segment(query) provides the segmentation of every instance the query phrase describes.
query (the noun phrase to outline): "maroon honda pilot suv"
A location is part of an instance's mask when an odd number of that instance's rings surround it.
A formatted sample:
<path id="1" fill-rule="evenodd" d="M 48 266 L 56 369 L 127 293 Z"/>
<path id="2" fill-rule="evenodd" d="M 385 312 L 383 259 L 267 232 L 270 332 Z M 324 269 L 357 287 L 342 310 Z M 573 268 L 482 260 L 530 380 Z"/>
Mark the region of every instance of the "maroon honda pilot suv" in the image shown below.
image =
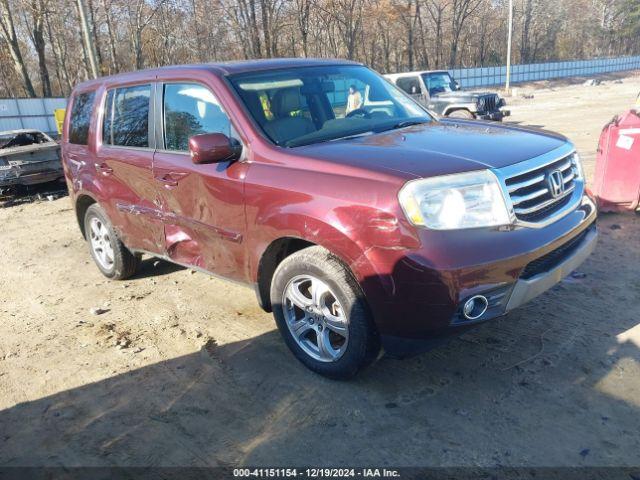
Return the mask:
<path id="1" fill-rule="evenodd" d="M 253 286 L 261 306 L 272 314 L 292 354 L 313 371 L 334 378 L 348 377 L 376 358 L 382 349 L 395 356 L 415 352 L 434 341 L 506 313 L 544 292 L 577 267 L 594 249 L 597 238 L 594 202 L 587 196 L 581 164 L 573 145 L 561 135 L 518 127 L 458 119 L 439 119 L 377 74 L 360 64 L 342 61 L 284 59 L 160 68 L 103 78 L 78 85 L 71 96 L 62 140 L 62 155 L 68 187 L 80 227 L 96 265 L 108 278 L 123 279 L 133 275 L 144 254 Z"/>

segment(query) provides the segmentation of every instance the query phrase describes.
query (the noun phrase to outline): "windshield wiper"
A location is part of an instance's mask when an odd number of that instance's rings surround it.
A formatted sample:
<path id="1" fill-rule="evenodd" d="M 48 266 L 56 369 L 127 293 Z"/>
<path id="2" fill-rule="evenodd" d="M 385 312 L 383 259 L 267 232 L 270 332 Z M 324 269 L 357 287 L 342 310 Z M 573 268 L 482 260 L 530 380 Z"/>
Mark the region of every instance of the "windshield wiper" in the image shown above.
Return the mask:
<path id="1" fill-rule="evenodd" d="M 404 128 L 411 126 L 425 124 L 430 123 L 430 120 L 405 120 L 391 125 L 387 125 L 381 128 L 376 129 L 376 133 L 380 133 L 386 131 Z"/>
<path id="2" fill-rule="evenodd" d="M 391 130 L 403 128 L 415 125 L 430 123 L 432 120 L 421 120 L 415 119 L 413 120 L 406 120 L 399 122 L 390 124 L 388 123 L 379 127 L 375 128 L 370 127 L 366 130 L 362 132 L 350 133 L 346 135 L 334 137 L 332 136 L 315 136 L 315 138 L 306 138 L 302 137 L 298 139 L 291 140 L 285 143 L 285 146 L 290 148 L 308 145 L 342 140 L 346 140 L 379 133 Z"/>
<path id="3" fill-rule="evenodd" d="M 348 135 L 340 137 L 332 138 L 330 141 L 346 140 L 370 135 L 376 133 L 372 130 L 368 130 L 368 131 L 355 134 Z"/>
<path id="4" fill-rule="evenodd" d="M 289 147 L 293 147 L 304 146 L 313 144 L 324 143 L 342 140 L 346 140 L 368 135 L 375 133 L 372 129 L 364 132 L 354 134 L 350 134 L 345 136 L 324 138 L 314 139 L 308 139 L 308 141 L 303 141 L 301 142 L 294 139 L 286 143 L 285 146 Z"/>
<path id="5" fill-rule="evenodd" d="M 392 129 L 397 129 L 417 125 L 428 123 L 430 123 L 430 121 L 422 120 L 406 120 L 408 121 L 403 121 L 393 125 Z"/>

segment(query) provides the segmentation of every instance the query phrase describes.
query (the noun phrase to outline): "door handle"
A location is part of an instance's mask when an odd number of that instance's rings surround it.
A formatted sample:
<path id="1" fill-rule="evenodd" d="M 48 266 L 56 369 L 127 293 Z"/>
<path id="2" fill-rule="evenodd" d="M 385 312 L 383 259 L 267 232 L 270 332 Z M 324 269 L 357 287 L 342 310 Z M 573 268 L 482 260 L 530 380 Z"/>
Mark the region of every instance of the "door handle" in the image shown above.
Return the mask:
<path id="1" fill-rule="evenodd" d="M 95 163 L 95 168 L 97 172 L 103 175 L 110 175 L 114 170 L 105 163 Z"/>
<path id="2" fill-rule="evenodd" d="M 164 184 L 168 188 L 177 186 L 181 178 L 185 177 L 187 173 L 172 172 L 166 173 L 155 177 L 157 181 Z"/>

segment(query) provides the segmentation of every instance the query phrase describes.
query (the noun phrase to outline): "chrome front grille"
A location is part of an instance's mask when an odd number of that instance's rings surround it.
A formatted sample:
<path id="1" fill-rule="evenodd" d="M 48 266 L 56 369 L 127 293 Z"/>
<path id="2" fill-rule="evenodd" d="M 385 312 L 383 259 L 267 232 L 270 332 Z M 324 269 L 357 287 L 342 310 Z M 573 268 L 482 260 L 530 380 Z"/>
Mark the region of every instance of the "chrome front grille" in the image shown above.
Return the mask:
<path id="1" fill-rule="evenodd" d="M 516 218 L 521 221 L 534 223 L 548 219 L 569 203 L 573 192 L 579 186 L 576 178 L 577 170 L 573 153 L 559 159 L 530 170 L 505 178 L 506 188 L 510 196 Z"/>

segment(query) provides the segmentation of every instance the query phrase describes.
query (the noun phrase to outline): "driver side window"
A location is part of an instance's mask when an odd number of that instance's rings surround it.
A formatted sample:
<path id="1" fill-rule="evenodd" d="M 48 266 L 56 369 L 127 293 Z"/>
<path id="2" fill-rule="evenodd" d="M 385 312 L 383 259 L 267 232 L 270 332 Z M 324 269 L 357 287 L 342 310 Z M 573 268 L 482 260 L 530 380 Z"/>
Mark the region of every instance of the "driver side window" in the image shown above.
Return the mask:
<path id="1" fill-rule="evenodd" d="M 163 100 L 164 140 L 164 149 L 174 151 L 188 151 L 188 144 L 189 138 L 195 135 L 206 133 L 221 133 L 226 135 L 230 138 L 236 138 L 229 118 L 222 108 L 218 100 L 210 90 L 200 85 L 184 83 L 186 84 L 165 84 Z"/>
<path id="2" fill-rule="evenodd" d="M 398 87 L 405 91 L 406 93 L 414 95 L 423 93 L 421 91 L 420 81 L 418 77 L 405 77 L 397 79 L 396 83 Z"/>

